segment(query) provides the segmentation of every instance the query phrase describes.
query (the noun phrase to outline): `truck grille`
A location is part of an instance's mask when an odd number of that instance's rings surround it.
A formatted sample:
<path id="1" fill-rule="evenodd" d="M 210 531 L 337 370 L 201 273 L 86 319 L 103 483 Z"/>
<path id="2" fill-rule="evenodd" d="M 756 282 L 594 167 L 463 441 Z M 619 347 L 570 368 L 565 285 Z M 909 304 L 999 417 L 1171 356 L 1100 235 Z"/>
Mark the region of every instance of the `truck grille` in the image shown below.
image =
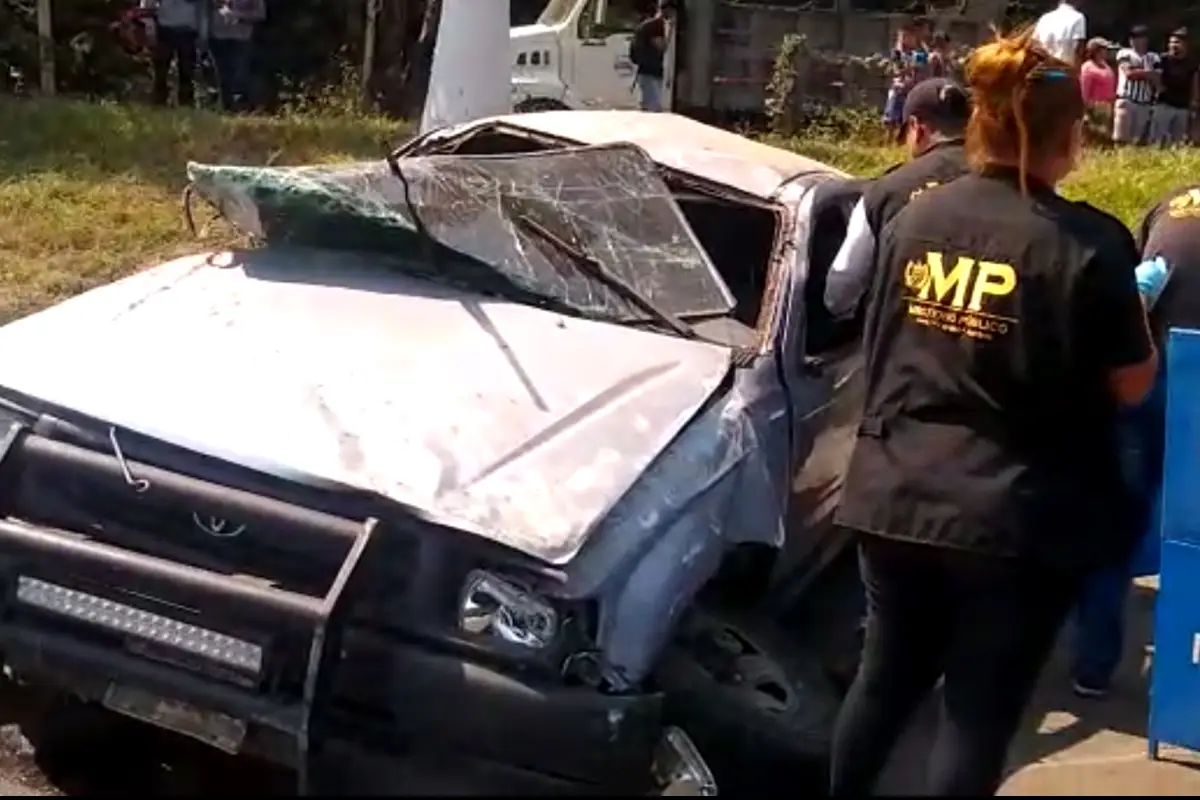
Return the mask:
<path id="1" fill-rule="evenodd" d="M 118 687 L 133 687 L 143 695 L 197 710 L 189 719 L 217 719 L 261 726 L 291 738 L 298 766 L 307 763 L 309 721 L 326 672 L 338 658 L 342 621 L 361 577 L 358 569 L 374 539 L 375 520 L 352 520 L 202 480 L 187 475 L 37 435 L 16 424 L 0 442 L 0 588 L 0 648 L 12 663 L 35 664 L 65 675 L 73 687 L 100 683 L 101 697 L 116 697 Z M 302 793 L 306 772 L 300 769 Z"/>

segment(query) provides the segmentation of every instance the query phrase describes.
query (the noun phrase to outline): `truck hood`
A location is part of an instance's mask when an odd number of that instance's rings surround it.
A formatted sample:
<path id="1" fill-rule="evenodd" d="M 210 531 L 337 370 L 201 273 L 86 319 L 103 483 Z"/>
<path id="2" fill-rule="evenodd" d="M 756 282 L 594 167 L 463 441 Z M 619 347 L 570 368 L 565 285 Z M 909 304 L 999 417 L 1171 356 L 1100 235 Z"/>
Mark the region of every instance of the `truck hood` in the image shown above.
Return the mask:
<path id="1" fill-rule="evenodd" d="M 551 563 L 565 563 L 577 553 L 591 530 L 705 403 L 729 373 L 730 352 L 722 347 L 575 317 L 470 293 L 380 267 L 381 257 L 312 249 L 269 249 L 183 258 L 102 287 L 0 328 L 0 385 L 47 402 L 205 454 L 298 481 L 330 482 L 378 493 L 444 522 Z"/>

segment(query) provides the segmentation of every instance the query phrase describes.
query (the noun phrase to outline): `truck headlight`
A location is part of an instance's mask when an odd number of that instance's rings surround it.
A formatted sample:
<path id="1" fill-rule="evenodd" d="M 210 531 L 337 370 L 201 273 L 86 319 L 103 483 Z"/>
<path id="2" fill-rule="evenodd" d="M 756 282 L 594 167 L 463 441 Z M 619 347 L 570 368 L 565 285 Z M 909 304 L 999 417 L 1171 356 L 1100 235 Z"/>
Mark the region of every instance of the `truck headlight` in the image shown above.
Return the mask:
<path id="1" fill-rule="evenodd" d="M 556 610 L 544 600 L 519 586 L 486 571 L 476 570 L 469 575 L 461 595 L 459 610 L 459 625 L 462 630 L 475 635 L 492 635 L 509 642 L 536 649 L 543 649 L 552 643 L 559 629 L 559 618 Z"/>

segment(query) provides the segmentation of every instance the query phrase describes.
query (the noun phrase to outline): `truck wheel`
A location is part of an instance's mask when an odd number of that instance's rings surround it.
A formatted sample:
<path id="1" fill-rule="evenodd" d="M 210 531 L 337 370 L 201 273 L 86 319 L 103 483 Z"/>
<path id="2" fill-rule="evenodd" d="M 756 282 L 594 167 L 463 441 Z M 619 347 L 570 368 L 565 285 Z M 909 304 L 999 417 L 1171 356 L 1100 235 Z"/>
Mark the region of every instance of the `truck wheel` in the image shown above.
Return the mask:
<path id="1" fill-rule="evenodd" d="M 681 727 L 692 738 L 713 771 L 722 792 L 767 789 L 784 779 L 802 783 L 823 781 L 840 697 L 818 659 L 766 620 L 719 612 L 697 612 L 685 624 L 665 655 L 658 675 L 669 723 Z"/>
<path id="2" fill-rule="evenodd" d="M 514 108 L 514 113 L 529 113 L 545 111 L 562 110 L 569 110 L 567 106 L 559 101 L 550 98 L 540 97 L 529 97 L 517 103 Z"/>

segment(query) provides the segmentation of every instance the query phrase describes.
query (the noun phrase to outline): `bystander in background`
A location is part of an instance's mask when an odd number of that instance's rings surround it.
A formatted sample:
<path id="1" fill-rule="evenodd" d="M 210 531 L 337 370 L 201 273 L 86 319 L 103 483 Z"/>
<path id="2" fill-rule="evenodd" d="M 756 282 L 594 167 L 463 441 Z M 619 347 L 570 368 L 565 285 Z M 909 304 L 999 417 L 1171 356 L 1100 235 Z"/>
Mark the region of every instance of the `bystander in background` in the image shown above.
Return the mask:
<path id="1" fill-rule="evenodd" d="M 1080 77 L 1081 89 L 1086 108 L 1087 131 L 1091 140 L 1107 142 L 1111 139 L 1113 120 L 1113 106 L 1116 99 L 1117 75 L 1108 61 L 1109 42 L 1103 38 L 1095 37 L 1086 42 L 1085 59 L 1080 67 Z"/>
<path id="2" fill-rule="evenodd" d="M 933 33 L 929 45 L 929 77 L 952 77 L 953 68 L 949 34 L 939 29 Z"/>
<path id="3" fill-rule="evenodd" d="M 153 86 L 153 102 L 160 105 L 167 105 L 169 98 L 169 75 L 172 64 L 177 68 L 177 104 L 182 107 L 195 106 L 195 75 L 198 35 L 201 18 L 199 4 L 201 0 L 140 0 L 140 7 L 148 13 L 148 23 L 152 44 Z"/>
<path id="4" fill-rule="evenodd" d="M 635 30 L 630 45 L 630 59 L 636 70 L 634 82 L 638 92 L 639 108 L 644 111 L 660 112 L 664 110 L 663 98 L 665 75 L 665 61 L 669 38 L 669 13 L 674 7 L 673 3 L 642 0 L 637 6 L 642 19 Z"/>
<path id="5" fill-rule="evenodd" d="M 1190 141 L 1192 133 L 1192 121 L 1197 110 L 1200 106 L 1200 74 L 1197 63 L 1189 51 L 1187 28 L 1180 28 L 1169 34 L 1166 53 L 1161 60 L 1161 77 L 1160 88 L 1152 116 L 1150 140 L 1156 144 L 1163 145 L 1182 144 Z"/>
<path id="6" fill-rule="evenodd" d="M 1062 0 L 1054 9 L 1042 15 L 1035 25 L 1033 35 L 1049 54 L 1070 64 L 1079 64 L 1083 59 L 1087 28 L 1085 15 L 1072 3 Z"/>
<path id="7" fill-rule="evenodd" d="M 914 19 L 905 23 L 897 33 L 896 42 L 891 54 L 891 81 L 884 107 L 883 120 L 890 141 L 901 142 L 904 136 L 903 121 L 903 110 L 907 96 L 912 87 L 931 75 L 929 52 L 925 49 L 922 33 L 928 26 L 922 19 Z"/>
<path id="8" fill-rule="evenodd" d="M 1136 25 L 1130 31 L 1129 46 L 1120 50 L 1117 56 L 1118 76 L 1117 95 L 1114 105 L 1113 142 L 1121 144 L 1144 144 L 1149 142 L 1154 104 L 1161 85 L 1160 60 L 1157 54 L 1149 50 L 1148 29 L 1143 25 Z"/>
<path id="9" fill-rule="evenodd" d="M 208 11 L 208 45 L 216 70 L 222 108 L 229 112 L 247 111 L 252 107 L 252 88 L 251 65 L 253 40 L 256 26 L 267 18 L 264 0 L 211 0 Z"/>

